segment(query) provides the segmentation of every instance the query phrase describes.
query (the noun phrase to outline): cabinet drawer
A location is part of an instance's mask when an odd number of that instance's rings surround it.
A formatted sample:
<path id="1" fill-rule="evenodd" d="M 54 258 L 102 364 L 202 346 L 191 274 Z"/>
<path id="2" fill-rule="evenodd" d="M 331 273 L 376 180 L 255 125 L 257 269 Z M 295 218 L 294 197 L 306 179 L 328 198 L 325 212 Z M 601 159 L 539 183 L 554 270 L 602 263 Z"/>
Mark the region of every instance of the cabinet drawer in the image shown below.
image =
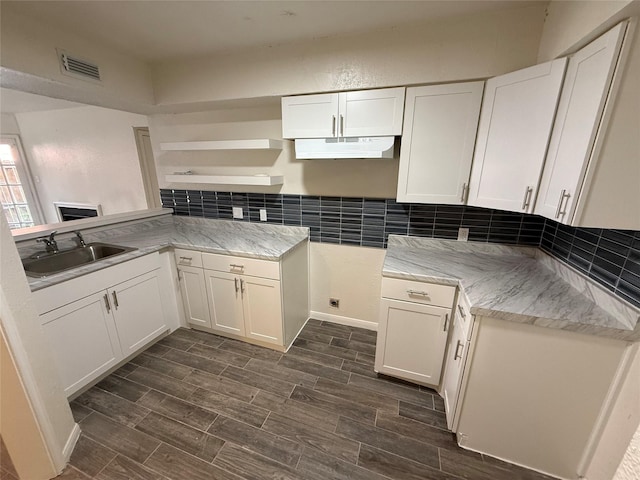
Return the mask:
<path id="1" fill-rule="evenodd" d="M 182 249 L 177 249 L 177 247 L 174 251 L 176 263 L 178 266 L 203 267 L 202 258 L 202 253 L 197 251 Z"/>
<path id="2" fill-rule="evenodd" d="M 202 253 L 202 259 L 203 267 L 207 269 L 238 274 L 280 280 L 280 275 L 279 262 L 275 261 L 263 260 L 251 258 L 216 254 Z"/>
<path id="3" fill-rule="evenodd" d="M 382 297 L 412 302 L 451 308 L 453 304 L 456 288 L 457 287 L 418 282 L 407 280 L 383 277 L 381 293 Z"/>

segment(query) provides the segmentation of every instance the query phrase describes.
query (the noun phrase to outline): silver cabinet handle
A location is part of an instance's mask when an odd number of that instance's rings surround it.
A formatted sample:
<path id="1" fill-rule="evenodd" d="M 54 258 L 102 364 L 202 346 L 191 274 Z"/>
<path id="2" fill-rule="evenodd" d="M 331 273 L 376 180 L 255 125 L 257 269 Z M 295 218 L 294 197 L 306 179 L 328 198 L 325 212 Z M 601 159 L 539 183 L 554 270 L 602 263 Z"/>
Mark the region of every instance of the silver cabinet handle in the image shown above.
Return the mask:
<path id="1" fill-rule="evenodd" d="M 244 293 L 245 289 L 244 279 L 240 279 L 240 282 L 241 292 Z"/>
<path id="2" fill-rule="evenodd" d="M 463 184 L 462 191 L 460 199 L 461 203 L 465 203 L 468 191 L 468 186 L 466 182 L 464 183 Z"/>
<path id="3" fill-rule="evenodd" d="M 455 361 L 460 358 L 462 358 L 462 354 L 460 350 L 460 347 L 464 347 L 464 344 L 458 340 L 454 357 L 454 361 Z"/>
<path id="4" fill-rule="evenodd" d="M 556 219 L 560 217 L 560 215 L 562 215 L 566 214 L 566 206 L 564 212 L 562 209 L 562 205 L 565 198 L 567 199 L 567 201 L 566 205 L 569 205 L 568 204 L 568 198 L 569 200 L 571 194 L 567 193 L 566 189 L 562 189 L 558 204 L 557 211 L 556 209 L 555 217 Z"/>
<path id="5" fill-rule="evenodd" d="M 531 195 L 533 191 L 532 187 L 527 186 L 525 192 L 525 194 L 522 206 L 522 210 L 526 210 L 529 207 L 530 203 Z"/>
<path id="6" fill-rule="evenodd" d="M 105 293 L 103 296 L 104 301 L 107 312 L 108 313 L 110 313 L 111 308 L 110 305 L 108 297 L 109 296 Z"/>
<path id="7" fill-rule="evenodd" d="M 334 115 L 332 115 L 332 136 L 336 136 L 336 116 Z"/>
<path id="8" fill-rule="evenodd" d="M 234 278 L 235 289 L 236 295 L 238 292 L 238 278 L 236 278 L 238 277 Z"/>
<path id="9" fill-rule="evenodd" d="M 458 309 L 463 319 L 466 319 L 466 314 L 464 310 L 461 305 L 458 305 Z"/>
<path id="10" fill-rule="evenodd" d="M 344 117 L 341 113 L 340 118 L 340 136 L 344 136 Z"/>
<path id="11" fill-rule="evenodd" d="M 230 264 L 230 266 L 233 270 L 233 268 L 244 269 L 244 265 L 238 264 Z"/>
<path id="12" fill-rule="evenodd" d="M 181 256 L 179 258 L 181 262 L 183 261 L 191 263 L 193 259 L 193 257 L 189 257 Z"/>
<path id="13" fill-rule="evenodd" d="M 425 291 L 418 291 L 411 289 L 407 289 L 406 291 L 408 295 L 414 295 L 425 296 L 429 296 L 429 293 Z"/>
<path id="14" fill-rule="evenodd" d="M 445 331 L 446 332 L 448 328 L 449 318 L 449 313 L 445 314 L 445 319 L 443 331 Z"/>
<path id="15" fill-rule="evenodd" d="M 112 291 L 112 294 L 115 308 L 117 309 L 119 306 L 119 305 L 116 292 L 114 291 Z"/>

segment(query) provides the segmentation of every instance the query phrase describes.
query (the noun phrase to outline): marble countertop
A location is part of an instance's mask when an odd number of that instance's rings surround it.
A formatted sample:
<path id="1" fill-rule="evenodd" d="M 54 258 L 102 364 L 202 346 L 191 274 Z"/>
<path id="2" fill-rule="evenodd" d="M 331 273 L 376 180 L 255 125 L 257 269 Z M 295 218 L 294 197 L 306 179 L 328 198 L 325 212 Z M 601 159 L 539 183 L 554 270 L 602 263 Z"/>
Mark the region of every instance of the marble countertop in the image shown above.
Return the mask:
<path id="1" fill-rule="evenodd" d="M 102 242 L 135 248 L 136 250 L 64 272 L 40 278 L 28 277 L 30 288 L 34 291 L 153 252 L 172 247 L 197 250 L 205 252 L 231 255 L 278 261 L 300 244 L 308 240 L 309 230 L 305 227 L 296 227 L 183 217 L 167 216 L 167 217 L 119 226 L 96 232 L 84 233 L 85 243 Z M 20 256 L 24 258 L 43 248 L 33 242 L 23 245 L 18 244 Z M 60 250 L 73 247 L 72 236 L 58 241 Z"/>
<path id="2" fill-rule="evenodd" d="M 458 286 L 469 302 L 472 314 L 512 321 L 632 341 L 640 341 L 639 311 L 573 271 L 537 248 L 531 247 L 520 247 L 418 238 L 392 235 L 389 239 L 388 247 L 383 268 L 383 276 L 408 279 L 433 283 Z"/>

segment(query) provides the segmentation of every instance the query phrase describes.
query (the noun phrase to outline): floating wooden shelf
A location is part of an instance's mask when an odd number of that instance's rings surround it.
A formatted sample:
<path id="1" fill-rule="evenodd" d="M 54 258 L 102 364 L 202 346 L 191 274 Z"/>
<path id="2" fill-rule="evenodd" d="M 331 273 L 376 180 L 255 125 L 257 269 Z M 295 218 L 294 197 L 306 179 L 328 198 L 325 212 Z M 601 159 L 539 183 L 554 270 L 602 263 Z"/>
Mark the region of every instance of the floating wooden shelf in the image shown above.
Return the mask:
<path id="1" fill-rule="evenodd" d="M 180 183 L 199 183 L 208 184 L 231 185 L 248 185 L 267 186 L 280 185 L 284 183 L 284 176 L 252 175 L 180 175 L 173 174 L 164 176 L 167 182 Z"/>
<path id="2" fill-rule="evenodd" d="M 212 150 L 282 150 L 284 141 L 276 139 L 250 139 L 246 140 L 231 140 L 209 141 L 196 141 L 180 142 L 160 143 L 161 150 L 166 151 Z"/>

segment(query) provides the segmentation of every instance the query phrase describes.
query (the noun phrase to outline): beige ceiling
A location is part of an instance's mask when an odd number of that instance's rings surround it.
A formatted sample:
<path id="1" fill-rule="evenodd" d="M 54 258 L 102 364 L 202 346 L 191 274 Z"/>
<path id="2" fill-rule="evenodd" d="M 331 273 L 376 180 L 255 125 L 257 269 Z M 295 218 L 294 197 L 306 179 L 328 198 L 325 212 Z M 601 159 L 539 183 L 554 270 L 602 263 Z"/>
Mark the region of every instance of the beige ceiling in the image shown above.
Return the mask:
<path id="1" fill-rule="evenodd" d="M 525 6 L 536 2 L 525 0 L 495 1 L 475 0 L 429 0 L 407 1 L 403 0 L 283 1 L 278 0 L 248 1 L 192 1 L 188 0 L 118 1 L 89 0 L 77 1 L 13 1 L 1 0 L 0 8 L 39 18 L 84 37 L 92 39 L 145 61 L 160 62 L 180 57 L 223 53 L 254 47 L 275 45 L 332 36 L 340 36 L 382 28 L 386 28 L 458 15 Z"/>

